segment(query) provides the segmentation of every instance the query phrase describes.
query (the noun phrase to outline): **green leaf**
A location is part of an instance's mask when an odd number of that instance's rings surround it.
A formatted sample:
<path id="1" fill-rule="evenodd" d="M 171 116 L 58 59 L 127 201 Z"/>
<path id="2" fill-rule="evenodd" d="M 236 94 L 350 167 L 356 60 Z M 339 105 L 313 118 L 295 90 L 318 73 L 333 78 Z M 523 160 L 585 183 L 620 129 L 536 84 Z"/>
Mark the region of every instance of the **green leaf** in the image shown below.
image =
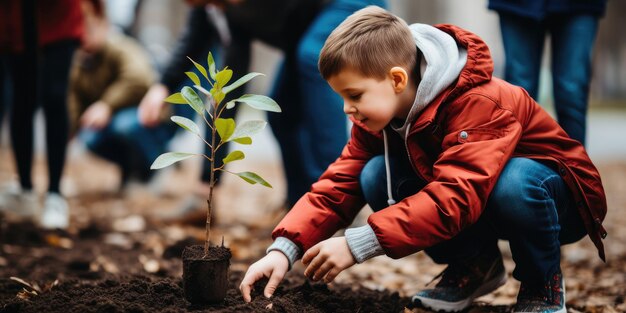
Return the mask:
<path id="1" fill-rule="evenodd" d="M 204 106 L 203 102 L 199 96 L 197 94 L 191 87 L 186 86 L 182 88 L 181 92 L 182 96 L 187 102 L 194 110 L 196 112 L 201 115 L 205 114 L 204 113 Z"/>
<path id="2" fill-rule="evenodd" d="M 249 137 L 243 137 L 241 138 L 233 139 L 233 141 L 237 142 L 237 143 L 245 145 L 249 145 L 252 144 L 252 139 Z"/>
<path id="3" fill-rule="evenodd" d="M 226 108 L 228 109 L 232 109 L 234 106 L 235 108 L 236 102 L 234 101 L 230 101 L 226 104 Z"/>
<path id="4" fill-rule="evenodd" d="M 153 163 L 149 169 L 160 169 L 168 166 L 179 161 L 187 159 L 196 155 L 192 153 L 172 152 L 168 152 L 160 155 Z"/>
<path id="5" fill-rule="evenodd" d="M 194 84 L 199 86 L 201 85 L 200 80 L 196 73 L 189 71 L 184 73 L 192 80 Z"/>
<path id="6" fill-rule="evenodd" d="M 203 66 L 196 62 L 192 59 L 188 57 L 188 58 L 194 65 L 206 79 L 209 80 L 206 69 Z"/>
<path id="7" fill-rule="evenodd" d="M 245 156 L 243 152 L 238 150 L 236 150 L 231 152 L 223 159 L 223 163 L 226 164 L 234 161 L 241 160 L 245 158 Z"/>
<path id="8" fill-rule="evenodd" d="M 207 63 L 209 67 L 209 73 L 212 79 L 215 80 L 216 78 L 216 67 L 214 59 L 211 52 L 209 52 L 208 55 L 207 59 Z"/>
<path id="9" fill-rule="evenodd" d="M 218 133 L 222 141 L 228 141 L 228 140 L 234 132 L 236 127 L 236 125 L 234 119 L 230 118 L 227 119 L 219 118 L 215 120 L 215 125 Z"/>
<path id="10" fill-rule="evenodd" d="M 269 97 L 261 95 L 246 94 L 233 101 L 243 102 L 256 109 L 261 110 L 273 112 L 281 112 L 281 108 L 274 100 Z"/>
<path id="11" fill-rule="evenodd" d="M 225 141 L 231 141 L 237 139 L 246 137 L 250 137 L 264 129 L 268 122 L 262 121 L 246 121 L 234 130 L 233 134 Z"/>
<path id="12" fill-rule="evenodd" d="M 211 89 L 210 93 L 213 98 L 217 104 L 220 104 L 223 99 L 225 98 L 225 94 L 223 93 L 221 89 L 217 88 L 217 85 L 216 85 Z"/>
<path id="13" fill-rule="evenodd" d="M 240 78 L 238 80 L 231 84 L 223 88 L 223 92 L 226 94 L 246 83 L 255 77 L 260 75 L 265 76 L 264 74 L 255 72 L 251 72 Z"/>
<path id="14" fill-rule="evenodd" d="M 193 121 L 187 118 L 179 116 L 172 116 L 170 119 L 184 129 L 190 132 L 199 136 L 201 136 L 200 134 L 200 130 L 196 123 Z"/>
<path id="15" fill-rule="evenodd" d="M 171 95 L 164 99 L 164 102 L 175 104 L 187 104 L 187 102 L 183 97 L 181 93 L 175 93 Z"/>
<path id="16" fill-rule="evenodd" d="M 239 173 L 232 173 L 238 176 L 247 182 L 251 184 L 256 184 L 258 183 L 262 185 L 271 188 L 273 187 L 270 184 L 257 174 L 252 172 L 243 172 Z"/>
<path id="17" fill-rule="evenodd" d="M 221 89 L 229 82 L 233 75 L 233 71 L 229 69 L 225 69 L 223 70 L 218 72 L 215 77 L 217 89 L 219 90 Z"/>

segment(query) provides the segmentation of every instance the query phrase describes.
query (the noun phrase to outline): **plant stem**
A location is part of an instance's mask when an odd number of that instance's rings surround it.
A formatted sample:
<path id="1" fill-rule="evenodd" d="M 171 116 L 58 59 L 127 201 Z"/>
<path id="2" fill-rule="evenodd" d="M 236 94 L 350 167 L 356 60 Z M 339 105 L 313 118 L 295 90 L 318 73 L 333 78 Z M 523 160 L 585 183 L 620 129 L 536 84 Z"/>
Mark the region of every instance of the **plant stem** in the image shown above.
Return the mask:
<path id="1" fill-rule="evenodd" d="M 215 183 L 215 157 L 217 148 L 216 143 L 216 127 L 212 127 L 211 130 L 212 137 L 210 146 L 211 148 L 210 173 L 209 188 L 209 197 L 207 200 L 207 207 L 206 232 L 205 236 L 204 257 L 205 259 L 208 255 L 208 253 L 210 242 L 210 233 L 212 206 L 213 194 Z M 211 115 L 211 119 L 213 124 L 218 117 L 218 116 Z M 216 104 L 215 108 L 217 112 L 218 103 Z"/>

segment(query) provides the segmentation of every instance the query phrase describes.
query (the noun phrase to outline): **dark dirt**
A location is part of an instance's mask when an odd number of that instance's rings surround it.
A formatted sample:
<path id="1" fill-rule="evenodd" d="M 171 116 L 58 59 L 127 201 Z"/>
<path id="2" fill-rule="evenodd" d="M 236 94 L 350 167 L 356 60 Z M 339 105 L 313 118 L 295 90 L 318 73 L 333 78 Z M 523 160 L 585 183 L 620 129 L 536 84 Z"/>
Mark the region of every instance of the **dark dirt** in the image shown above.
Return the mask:
<path id="1" fill-rule="evenodd" d="M 174 276 L 181 264 L 180 257 L 172 258 L 173 250 L 179 250 L 182 243 L 190 243 L 194 240 L 186 239 L 165 249 L 163 254 L 169 254 L 171 264 L 162 264 L 162 269 L 153 274 L 141 273 L 139 268 L 119 268 L 119 273 L 138 273 L 132 275 L 111 273 L 111 265 L 97 259 L 102 255 L 118 266 L 125 264 L 135 267 L 142 265 L 135 260 L 140 255 L 149 253 L 146 246 L 139 242 L 135 242 L 132 249 L 127 250 L 99 244 L 106 233 L 94 225 L 80 231 L 76 235 L 64 232 L 50 232 L 39 230 L 31 223 L 4 224 L 0 232 L 2 237 L 1 255 L 7 264 L 0 282 L 0 312 L 209 312 L 257 312 L 262 311 L 287 312 L 401 312 L 409 303 L 409 299 L 387 291 L 376 291 L 345 285 L 328 286 L 323 284 L 311 283 L 300 275 L 290 273 L 270 300 L 261 295 L 265 281 L 256 285 L 251 304 L 245 304 L 237 288 L 245 273 L 237 270 L 231 272 L 227 294 L 224 302 L 216 305 L 192 305 L 183 298 L 182 278 Z M 72 249 L 64 249 L 55 245 L 60 239 L 74 242 Z M 29 277 L 24 280 L 33 287 L 27 287 L 9 277 Z M 24 289 L 37 292 L 37 295 L 23 293 Z M 56 286 L 51 286 L 55 280 L 59 280 Z M 167 259 L 163 258 L 162 263 L 167 263 Z"/>
<path id="2" fill-rule="evenodd" d="M 236 178 L 224 180 L 224 188 L 217 192 L 219 221 L 213 229 L 213 238 L 223 238 L 232 252 L 230 284 L 225 302 L 216 306 L 193 306 L 183 298 L 181 254 L 186 246 L 203 244 L 204 228 L 164 222 L 161 214 L 174 212 L 190 192 L 190 182 L 196 178 L 195 172 L 174 171 L 167 178 L 167 193 L 155 195 L 142 187 L 130 189 L 123 194 L 108 191 L 117 189 L 115 171 L 108 165 L 93 159 L 82 157 L 68 163 L 68 179 L 75 190 L 68 198 L 71 209 L 71 222 L 68 231 L 42 231 L 31 222 L 20 222 L 0 216 L 0 312 L 338 312 L 397 312 L 426 313 L 431 312 L 418 307 L 405 310 L 411 295 L 424 288 L 443 269 L 421 252 L 398 260 L 381 256 L 353 267 L 341 273 L 332 285 L 312 284 L 303 278 L 301 264 L 297 262 L 271 301 L 262 297 L 263 284 L 257 286 L 252 304 L 244 304 L 237 288 L 248 266 L 260 258 L 271 243 L 271 231 L 286 210 L 281 205 L 281 184 L 274 185 L 278 190 L 255 189 Z M 626 312 L 626 194 L 626 162 L 599 164 L 607 197 L 609 212 L 604 224 L 610 236 L 604 241 L 608 263 L 600 261 L 595 248 L 588 237 L 575 244 L 563 247 L 561 267 L 566 278 L 568 313 L 609 313 Z M 468 309 L 467 313 L 511 312 L 520 284 L 509 275 L 515 267 L 505 241 L 500 243 L 509 279 L 506 284 L 491 294 L 482 297 Z M 15 180 L 15 171 L 10 162 L 0 162 L 0 185 Z M 44 186 L 47 181 L 38 164 L 35 185 Z M 279 165 L 269 162 L 266 166 L 275 174 L 271 181 L 276 182 Z M 10 160 L 6 150 L 0 149 L 0 160 Z M 364 224 L 367 213 L 360 218 Z M 199 206 L 206 210 L 204 201 Z"/>

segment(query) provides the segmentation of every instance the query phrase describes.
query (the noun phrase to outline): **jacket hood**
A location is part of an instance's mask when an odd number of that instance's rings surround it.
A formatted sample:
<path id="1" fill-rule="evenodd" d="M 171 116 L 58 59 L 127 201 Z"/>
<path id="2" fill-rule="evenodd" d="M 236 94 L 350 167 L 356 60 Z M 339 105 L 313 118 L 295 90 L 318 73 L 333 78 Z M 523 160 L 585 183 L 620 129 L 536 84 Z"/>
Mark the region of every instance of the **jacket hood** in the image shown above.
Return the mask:
<path id="1" fill-rule="evenodd" d="M 450 102 L 464 93 L 473 88 L 491 81 L 493 72 L 493 63 L 489 49 L 486 43 L 478 36 L 457 26 L 446 24 L 437 24 L 435 27 L 451 36 L 458 45 L 467 51 L 467 59 L 465 65 L 458 76 L 457 80 L 440 93 L 426 106 L 418 117 L 412 124 L 410 132 L 416 131 L 433 121 L 442 103 Z"/>
<path id="2" fill-rule="evenodd" d="M 455 81 L 466 64 L 467 56 L 467 52 L 463 47 L 459 46 L 451 36 L 444 32 L 430 25 L 424 24 L 411 24 L 409 28 L 417 48 L 420 52 L 421 58 L 417 60 L 416 71 L 419 71 L 419 80 L 414 101 L 407 117 L 401 126 L 396 122 L 392 123 L 391 127 L 402 136 L 406 139 L 406 133 L 410 126 L 422 110 L 440 93 L 446 89 Z"/>
<path id="3" fill-rule="evenodd" d="M 416 96 L 408 116 L 402 126 L 391 123 L 390 128 L 394 130 L 406 141 L 411 130 L 422 126 L 433 120 L 441 103 L 451 100 L 468 90 L 491 80 L 493 69 L 493 63 L 486 43 L 478 36 L 457 26 L 445 24 L 433 26 L 422 24 L 413 24 L 409 26 L 415 42 L 423 57 L 418 61 L 421 80 L 417 88 Z M 396 203 L 391 194 L 391 181 L 389 167 L 387 133 L 383 129 L 383 136 L 387 177 L 388 205 Z M 416 123 L 418 116 L 420 121 Z"/>

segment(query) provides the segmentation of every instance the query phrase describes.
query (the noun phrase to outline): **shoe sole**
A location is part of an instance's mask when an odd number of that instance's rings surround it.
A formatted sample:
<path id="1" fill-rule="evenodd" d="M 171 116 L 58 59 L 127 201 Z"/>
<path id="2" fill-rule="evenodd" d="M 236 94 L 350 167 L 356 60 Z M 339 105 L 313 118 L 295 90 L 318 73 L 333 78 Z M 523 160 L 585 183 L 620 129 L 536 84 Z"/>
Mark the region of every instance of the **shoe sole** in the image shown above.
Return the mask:
<path id="1" fill-rule="evenodd" d="M 468 307 L 472 304 L 473 300 L 494 291 L 506 283 L 507 277 L 506 273 L 504 270 L 501 275 L 485 283 L 466 299 L 456 302 L 452 302 L 423 297 L 417 295 L 413 296 L 412 300 L 414 303 L 419 301 L 423 306 L 436 311 L 455 312 L 461 311 Z"/>

